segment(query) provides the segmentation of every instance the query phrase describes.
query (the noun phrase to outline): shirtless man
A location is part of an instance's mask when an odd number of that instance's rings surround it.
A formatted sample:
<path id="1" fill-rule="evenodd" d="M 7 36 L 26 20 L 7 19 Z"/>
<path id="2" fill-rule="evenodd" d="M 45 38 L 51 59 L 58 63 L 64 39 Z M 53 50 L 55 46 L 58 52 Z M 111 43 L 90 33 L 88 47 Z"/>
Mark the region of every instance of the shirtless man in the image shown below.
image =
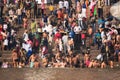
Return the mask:
<path id="1" fill-rule="evenodd" d="M 49 58 L 45 57 L 42 59 L 42 63 L 43 67 L 47 67 L 48 65 L 48 59 Z"/>
<path id="2" fill-rule="evenodd" d="M 92 26 L 89 26 L 88 29 L 89 41 L 89 45 L 93 44 L 92 43 L 92 37 L 93 31 Z"/>
<path id="3" fill-rule="evenodd" d="M 94 59 L 96 60 L 91 60 L 91 61 L 88 67 L 90 68 L 94 67 L 92 68 L 96 68 L 100 67 L 100 62 L 99 64 L 98 60 Z"/>
<path id="4" fill-rule="evenodd" d="M 81 66 L 80 65 L 78 58 L 78 55 L 73 55 L 72 61 L 73 65 L 73 67 L 77 68 Z"/>
<path id="5" fill-rule="evenodd" d="M 66 66 L 66 60 L 64 59 L 63 58 L 60 64 L 60 67 L 63 68 L 67 67 Z"/>
<path id="6" fill-rule="evenodd" d="M 18 55 L 15 49 L 12 51 L 12 54 L 11 58 L 12 56 L 13 66 L 16 67 L 18 66 Z"/>
<path id="7" fill-rule="evenodd" d="M 101 64 L 101 68 L 104 69 L 102 68 L 106 68 L 106 63 L 103 61 Z"/>
<path id="8" fill-rule="evenodd" d="M 68 38 L 68 52 L 74 49 L 74 42 L 72 38 Z"/>
<path id="9" fill-rule="evenodd" d="M 61 58 L 61 54 L 60 56 L 61 53 L 58 51 L 55 56 L 56 61 L 59 62 L 60 62 Z"/>
<path id="10" fill-rule="evenodd" d="M 33 68 L 34 67 L 34 63 L 36 59 L 36 58 L 35 54 L 32 54 L 29 59 L 30 64 L 30 68 Z"/>
<path id="11" fill-rule="evenodd" d="M 40 66 L 40 65 L 39 61 L 35 60 L 34 64 L 34 68 L 39 68 Z"/>

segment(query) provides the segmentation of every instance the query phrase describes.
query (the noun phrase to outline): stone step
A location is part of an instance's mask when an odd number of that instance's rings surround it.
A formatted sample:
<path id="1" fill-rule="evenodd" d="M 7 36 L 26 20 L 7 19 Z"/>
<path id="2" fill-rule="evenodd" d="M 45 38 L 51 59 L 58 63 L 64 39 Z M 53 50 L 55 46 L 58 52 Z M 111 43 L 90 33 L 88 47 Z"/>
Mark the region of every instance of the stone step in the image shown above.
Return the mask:
<path id="1" fill-rule="evenodd" d="M 2 54 L 2 58 L 7 58 L 11 57 L 12 54 Z"/>
<path id="2" fill-rule="evenodd" d="M 1 54 L 8 54 L 12 52 L 13 51 L 9 51 L 7 50 L 5 51 L 0 51 Z"/>
<path id="3" fill-rule="evenodd" d="M 90 52 L 100 52 L 100 50 L 90 50 Z"/>
<path id="4" fill-rule="evenodd" d="M 2 61 L 5 60 L 8 62 L 12 62 L 12 59 L 10 58 L 6 58 L 0 57 L 0 62 L 4 62 Z"/>
<path id="5" fill-rule="evenodd" d="M 1 54 L 0 61 L 3 61 L 4 59 L 9 62 L 11 62 L 12 61 L 11 56 L 11 51 L 2 51 L 0 52 Z"/>

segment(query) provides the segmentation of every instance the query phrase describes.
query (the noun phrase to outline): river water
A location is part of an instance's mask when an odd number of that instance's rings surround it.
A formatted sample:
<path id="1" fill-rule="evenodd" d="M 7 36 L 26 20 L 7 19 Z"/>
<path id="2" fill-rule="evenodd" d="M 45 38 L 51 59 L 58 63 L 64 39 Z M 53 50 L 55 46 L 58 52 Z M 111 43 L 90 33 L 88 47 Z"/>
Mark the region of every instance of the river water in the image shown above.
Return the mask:
<path id="1" fill-rule="evenodd" d="M 27 68 L 19 69 L 15 68 L 17 69 L 9 68 L 11 69 L 0 69 L 0 80 L 120 80 L 120 68 L 112 69 L 109 68 L 105 69 L 93 69 L 83 68 L 77 69 L 71 68 L 67 68 L 61 69 L 63 68 L 45 68 L 33 69 Z"/>

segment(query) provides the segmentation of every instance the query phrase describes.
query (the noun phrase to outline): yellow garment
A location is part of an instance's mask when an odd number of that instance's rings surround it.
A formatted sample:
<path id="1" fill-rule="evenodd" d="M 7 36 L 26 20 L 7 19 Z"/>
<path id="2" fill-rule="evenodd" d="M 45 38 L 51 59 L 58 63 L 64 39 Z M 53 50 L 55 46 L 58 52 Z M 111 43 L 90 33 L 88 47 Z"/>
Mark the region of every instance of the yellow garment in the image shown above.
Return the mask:
<path id="1" fill-rule="evenodd" d="M 33 33 L 37 32 L 36 31 L 36 22 L 32 22 L 31 25 L 32 34 Z"/>
<path id="2" fill-rule="evenodd" d="M 55 10 L 54 9 L 54 8 L 51 4 L 49 7 L 50 12 L 51 11 Z"/>

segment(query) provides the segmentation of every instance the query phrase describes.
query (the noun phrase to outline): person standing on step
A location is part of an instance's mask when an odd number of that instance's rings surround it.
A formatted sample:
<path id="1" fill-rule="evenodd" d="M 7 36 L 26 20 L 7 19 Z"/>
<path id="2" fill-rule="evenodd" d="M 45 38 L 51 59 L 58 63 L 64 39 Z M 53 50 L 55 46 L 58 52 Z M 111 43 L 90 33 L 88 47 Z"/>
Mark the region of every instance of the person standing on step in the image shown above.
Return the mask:
<path id="1" fill-rule="evenodd" d="M 102 0 L 98 0 L 98 15 L 99 19 L 101 17 L 103 17 L 103 13 L 104 1 Z"/>
<path id="2" fill-rule="evenodd" d="M 74 28 L 75 35 L 74 36 L 74 48 L 75 50 L 79 50 L 80 49 L 81 39 L 81 34 L 80 34 L 82 29 L 81 28 L 76 22 L 76 24 Z"/>
<path id="3" fill-rule="evenodd" d="M 17 67 L 18 65 L 18 55 L 15 49 L 12 51 L 12 57 L 11 55 L 13 63 L 13 67 Z"/>

